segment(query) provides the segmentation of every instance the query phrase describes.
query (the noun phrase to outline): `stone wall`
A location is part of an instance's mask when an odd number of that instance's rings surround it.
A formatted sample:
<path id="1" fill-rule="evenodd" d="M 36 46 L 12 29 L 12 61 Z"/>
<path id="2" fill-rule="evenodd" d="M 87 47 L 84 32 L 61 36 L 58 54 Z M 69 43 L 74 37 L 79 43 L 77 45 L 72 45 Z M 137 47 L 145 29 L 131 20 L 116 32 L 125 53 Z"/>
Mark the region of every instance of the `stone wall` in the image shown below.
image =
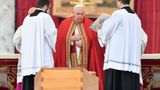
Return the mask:
<path id="1" fill-rule="evenodd" d="M 14 48 L 12 40 L 13 39 L 13 35 L 15 30 L 15 0 L 0 0 L 0 53 L 12 53 L 14 52 Z"/>

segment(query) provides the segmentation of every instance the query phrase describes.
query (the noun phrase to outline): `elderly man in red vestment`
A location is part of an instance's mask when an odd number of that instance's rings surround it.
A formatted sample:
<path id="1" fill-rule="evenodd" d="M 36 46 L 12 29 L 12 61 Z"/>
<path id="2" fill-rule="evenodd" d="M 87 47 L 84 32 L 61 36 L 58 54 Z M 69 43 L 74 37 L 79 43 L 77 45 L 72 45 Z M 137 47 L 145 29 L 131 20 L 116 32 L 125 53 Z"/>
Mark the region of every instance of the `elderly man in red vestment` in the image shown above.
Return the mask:
<path id="1" fill-rule="evenodd" d="M 96 74 L 99 78 L 100 84 L 100 90 L 103 90 L 103 69 L 102 71 L 104 54 L 104 49 L 100 47 L 97 36 L 96 32 L 95 32 L 89 28 L 93 21 L 89 19 L 84 16 L 85 12 L 84 6 L 82 5 L 76 5 L 73 9 L 73 16 L 70 17 L 62 21 L 62 22 L 59 27 L 57 37 L 56 49 L 56 53 L 54 54 L 55 62 L 55 67 L 81 67 L 87 69 L 87 70 L 96 72 Z"/>

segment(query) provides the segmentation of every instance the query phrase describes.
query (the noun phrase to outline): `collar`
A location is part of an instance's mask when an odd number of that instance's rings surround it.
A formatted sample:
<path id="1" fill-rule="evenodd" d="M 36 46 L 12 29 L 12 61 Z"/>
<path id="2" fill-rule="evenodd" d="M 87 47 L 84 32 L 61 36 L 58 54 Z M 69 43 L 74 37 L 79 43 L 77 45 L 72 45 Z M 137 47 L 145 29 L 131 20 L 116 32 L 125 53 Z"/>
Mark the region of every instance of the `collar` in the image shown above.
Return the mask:
<path id="1" fill-rule="evenodd" d="M 125 5 L 121 7 L 121 9 L 125 9 L 128 13 L 130 13 L 134 14 L 135 12 L 131 9 L 129 5 Z"/>
<path id="2" fill-rule="evenodd" d="M 121 9 L 125 7 L 131 7 L 128 5 L 123 5 L 121 8 Z"/>

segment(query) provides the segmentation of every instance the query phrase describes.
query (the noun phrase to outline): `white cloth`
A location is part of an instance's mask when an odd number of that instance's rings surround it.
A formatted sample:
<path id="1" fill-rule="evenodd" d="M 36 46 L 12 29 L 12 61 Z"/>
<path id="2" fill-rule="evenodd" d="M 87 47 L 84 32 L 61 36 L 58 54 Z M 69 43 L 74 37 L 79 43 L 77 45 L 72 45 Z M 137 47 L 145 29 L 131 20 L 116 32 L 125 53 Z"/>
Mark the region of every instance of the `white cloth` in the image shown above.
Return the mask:
<path id="1" fill-rule="evenodd" d="M 98 31 L 98 36 L 99 42 L 103 48 L 103 46 L 106 46 L 105 54 L 105 58 L 104 65 L 103 69 L 114 69 L 118 70 L 127 71 L 140 74 L 141 76 L 141 59 L 140 61 L 141 55 L 141 22 L 137 15 L 135 14 L 128 13 L 125 9 L 122 9 L 115 11 L 109 19 L 104 22 L 102 27 L 101 30 Z"/>
<path id="2" fill-rule="evenodd" d="M 21 56 L 21 60 L 22 76 L 30 75 L 32 74 L 36 74 L 40 69 L 44 67 L 49 68 L 55 67 L 54 66 L 54 62 L 52 54 L 52 48 L 55 52 L 55 45 L 57 34 L 57 30 L 53 21 L 49 15 L 45 13 L 41 12 L 36 16 L 30 17 L 29 15 L 24 19 L 22 27 L 22 44 L 21 51 L 22 55 Z"/>
<path id="3" fill-rule="evenodd" d="M 23 76 L 22 77 L 22 73 L 21 69 L 22 71 L 21 66 L 21 54 L 18 60 L 17 71 L 17 83 L 18 83 L 22 82 Z"/>
<path id="4" fill-rule="evenodd" d="M 79 59 L 80 51 L 81 48 L 77 46 L 76 47 L 77 61 Z M 75 34 L 80 34 L 78 28 L 76 26 L 75 30 Z M 76 41 L 76 43 L 77 43 L 77 42 Z"/>
<path id="5" fill-rule="evenodd" d="M 15 33 L 13 37 L 13 41 L 15 48 L 16 46 L 17 51 L 19 51 L 20 53 L 21 47 L 21 43 L 22 29 L 21 31 L 22 27 L 21 25 L 20 28 L 19 26 Z M 21 56 L 21 54 L 18 60 L 17 71 L 17 83 L 18 83 L 22 82 L 22 78 L 23 78 L 21 74 L 21 58 L 20 60 Z"/>
<path id="6" fill-rule="evenodd" d="M 18 28 L 15 33 L 13 37 L 13 41 L 15 48 L 16 46 L 17 51 L 21 52 L 20 51 L 21 47 L 21 42 L 22 30 L 21 31 L 22 26 L 18 27 Z"/>
<path id="7" fill-rule="evenodd" d="M 141 54 L 143 54 L 147 44 L 148 38 L 148 37 L 144 31 L 145 30 L 141 29 Z"/>

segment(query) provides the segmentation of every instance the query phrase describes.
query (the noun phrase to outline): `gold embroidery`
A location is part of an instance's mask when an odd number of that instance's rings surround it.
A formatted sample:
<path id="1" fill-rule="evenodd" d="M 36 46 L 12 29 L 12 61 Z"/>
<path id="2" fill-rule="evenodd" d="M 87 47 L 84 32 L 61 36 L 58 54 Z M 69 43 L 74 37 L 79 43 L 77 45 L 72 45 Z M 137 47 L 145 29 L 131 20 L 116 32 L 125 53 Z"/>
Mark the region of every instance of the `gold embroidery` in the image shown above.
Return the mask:
<path id="1" fill-rule="evenodd" d="M 84 29 L 82 24 L 76 26 L 73 22 L 72 22 L 68 32 L 67 34 L 66 45 L 66 64 L 69 68 L 69 63 L 72 62 L 71 60 L 70 62 L 70 60 L 74 57 L 75 58 L 76 56 L 75 54 L 75 56 L 71 56 L 71 50 L 70 52 L 71 48 L 71 45 L 70 47 L 71 40 L 70 39 L 72 35 L 73 34 L 76 27 L 77 27 L 82 36 L 83 39 L 82 40 L 83 44 L 80 51 L 80 56 L 78 60 L 79 61 L 73 61 L 73 62 L 78 62 L 76 64 L 74 63 L 75 64 L 71 66 L 77 66 L 78 65 L 79 66 L 87 69 L 88 65 L 88 46 L 87 37 L 85 33 L 86 33 Z M 77 60 L 77 59 L 73 59 L 76 60 Z"/>

